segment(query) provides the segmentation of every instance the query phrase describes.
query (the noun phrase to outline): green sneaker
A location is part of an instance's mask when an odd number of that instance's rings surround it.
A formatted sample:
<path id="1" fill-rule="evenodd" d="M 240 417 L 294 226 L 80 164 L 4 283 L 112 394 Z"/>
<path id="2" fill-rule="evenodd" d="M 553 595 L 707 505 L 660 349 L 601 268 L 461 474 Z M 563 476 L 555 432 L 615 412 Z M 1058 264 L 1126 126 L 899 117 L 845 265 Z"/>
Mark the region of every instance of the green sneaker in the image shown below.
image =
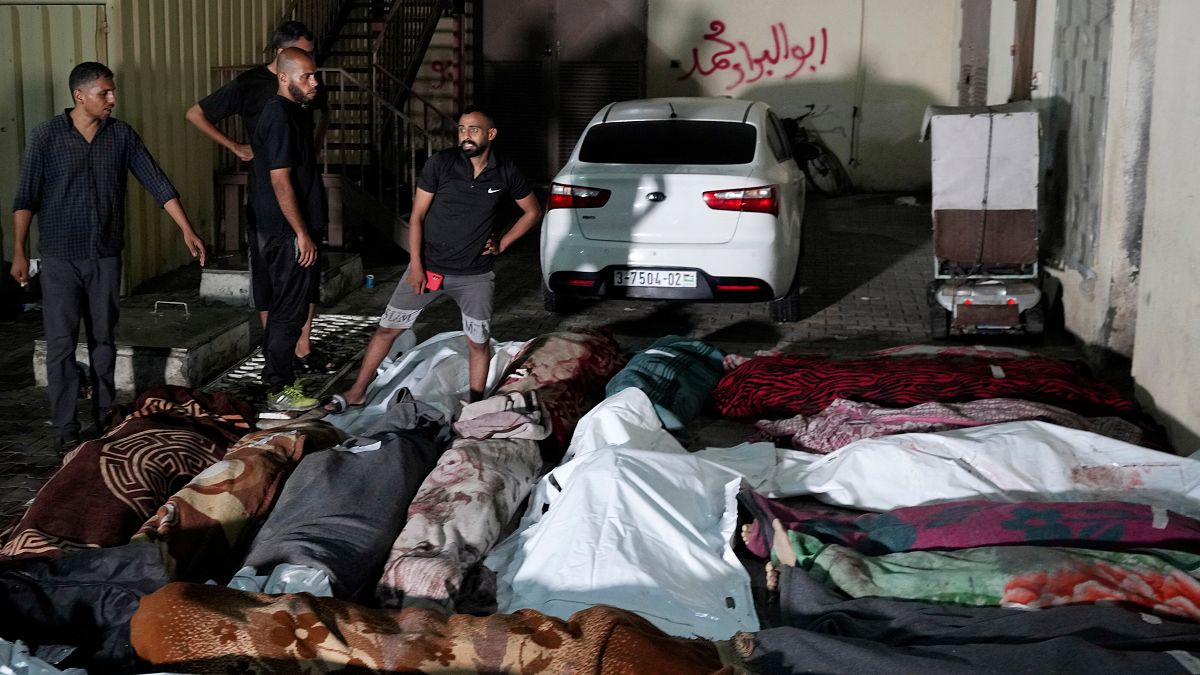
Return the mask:
<path id="1" fill-rule="evenodd" d="M 302 412 L 310 410 L 320 405 L 318 399 L 306 395 L 301 385 L 297 384 L 286 386 L 278 392 L 271 392 L 267 394 L 269 408 L 274 411 L 283 412 Z"/>

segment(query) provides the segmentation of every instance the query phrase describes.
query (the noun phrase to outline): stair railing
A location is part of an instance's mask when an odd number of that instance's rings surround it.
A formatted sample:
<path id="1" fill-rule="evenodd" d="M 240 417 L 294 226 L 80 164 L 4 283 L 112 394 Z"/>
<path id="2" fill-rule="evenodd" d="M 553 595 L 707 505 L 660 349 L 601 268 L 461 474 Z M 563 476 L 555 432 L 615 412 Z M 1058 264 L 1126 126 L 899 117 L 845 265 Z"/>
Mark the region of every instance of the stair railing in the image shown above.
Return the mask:
<path id="1" fill-rule="evenodd" d="M 389 101 L 396 104 L 402 103 L 404 98 L 412 93 L 412 86 L 421 67 L 425 54 L 444 12 L 450 7 L 448 0 L 395 0 L 372 47 L 372 68 L 382 68 L 392 75 L 391 82 L 385 81 L 375 83 L 393 85 L 390 90 L 379 89 L 380 93 Z M 404 87 L 394 87 L 394 81 L 402 83 Z"/>
<path id="2" fill-rule="evenodd" d="M 349 3 L 345 0 L 293 0 L 284 12 L 281 21 L 294 20 L 303 22 L 313 34 L 318 50 L 327 48 L 332 42 L 338 29 L 338 18 L 346 9 Z"/>

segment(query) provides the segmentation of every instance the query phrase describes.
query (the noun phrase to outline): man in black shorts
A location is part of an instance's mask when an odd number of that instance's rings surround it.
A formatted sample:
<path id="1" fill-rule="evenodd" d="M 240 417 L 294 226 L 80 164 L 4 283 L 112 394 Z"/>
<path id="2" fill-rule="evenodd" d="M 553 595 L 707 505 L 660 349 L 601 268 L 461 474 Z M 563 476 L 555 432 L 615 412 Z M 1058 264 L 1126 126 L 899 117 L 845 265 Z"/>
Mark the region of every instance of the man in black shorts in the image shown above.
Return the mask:
<path id="1" fill-rule="evenodd" d="M 481 399 L 486 383 L 490 358 L 490 322 L 492 314 L 494 286 L 493 257 L 505 251 L 538 223 L 542 212 L 524 177 L 513 163 L 490 150 L 497 133 L 492 117 L 477 108 L 469 108 L 459 119 L 458 133 L 459 147 L 437 153 L 428 159 L 418 181 L 409 222 L 409 250 L 412 257 L 404 280 L 399 282 L 367 347 L 356 381 L 347 391 L 334 397 L 325 410 L 336 413 L 365 402 L 366 390 L 397 337 L 414 324 L 424 307 L 442 295 L 450 296 L 460 308 L 469 351 L 469 379 L 470 401 Z M 498 241 L 494 237 L 497 215 L 508 200 L 514 200 L 523 214 Z M 436 291 L 428 285 L 431 279 L 441 280 Z"/>
<path id="2" fill-rule="evenodd" d="M 284 48 L 295 47 L 311 53 L 315 47 L 312 34 L 302 22 L 288 21 L 279 25 L 267 49 L 272 58 L 270 63 L 246 70 L 211 94 L 192 106 L 185 115 L 186 119 L 207 136 L 243 161 L 250 162 L 254 155 L 250 142 L 264 105 L 275 96 L 278 89 L 276 57 Z M 248 173 L 247 196 L 249 201 L 246 215 L 251 277 L 251 297 L 265 328 L 267 320 L 267 305 L 271 296 L 270 278 L 257 248 L 253 204 L 255 192 L 253 171 Z M 311 324 L 319 291 L 319 285 L 310 300 L 308 315 L 295 348 L 298 364 L 310 370 L 328 372 L 333 366 L 328 357 L 313 348 L 310 339 Z M 240 144 L 222 132 L 215 124 L 234 115 L 240 115 L 248 143 Z M 323 91 L 319 89 L 317 98 L 306 108 L 310 111 L 325 110 Z M 321 117 L 322 127 L 327 121 L 327 114 Z"/>
<path id="3" fill-rule="evenodd" d="M 265 103 L 252 137 L 254 186 L 257 193 L 252 198 L 257 220 L 256 243 L 272 290 L 267 305 L 268 316 L 263 337 L 264 366 L 263 379 L 268 388 L 268 406 L 276 411 L 302 411 L 317 406 L 317 400 L 306 396 L 294 377 L 293 351 L 306 319 L 313 289 L 318 286 L 320 273 L 316 234 L 327 225 L 327 206 L 313 138 L 312 118 L 303 107 L 317 95 L 316 65 L 307 51 L 294 47 L 282 50 L 277 57 L 278 94 Z"/>

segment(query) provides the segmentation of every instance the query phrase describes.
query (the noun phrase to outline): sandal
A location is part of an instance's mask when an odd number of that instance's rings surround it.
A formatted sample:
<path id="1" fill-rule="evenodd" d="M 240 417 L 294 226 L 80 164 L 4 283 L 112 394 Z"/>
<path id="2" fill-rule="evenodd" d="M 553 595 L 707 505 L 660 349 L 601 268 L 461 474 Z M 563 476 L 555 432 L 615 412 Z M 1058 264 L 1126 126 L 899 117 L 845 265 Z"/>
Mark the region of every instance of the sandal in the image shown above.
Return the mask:
<path id="1" fill-rule="evenodd" d="M 321 351 L 315 347 L 312 347 L 306 356 L 294 356 L 296 365 L 307 372 L 314 373 L 322 373 L 326 374 L 334 372 L 337 368 L 337 363 Z"/>
<path id="2" fill-rule="evenodd" d="M 356 408 L 363 407 L 366 403 L 349 403 L 343 394 L 332 394 L 323 404 L 323 409 L 330 414 L 338 414 L 343 413 L 351 409 Z"/>

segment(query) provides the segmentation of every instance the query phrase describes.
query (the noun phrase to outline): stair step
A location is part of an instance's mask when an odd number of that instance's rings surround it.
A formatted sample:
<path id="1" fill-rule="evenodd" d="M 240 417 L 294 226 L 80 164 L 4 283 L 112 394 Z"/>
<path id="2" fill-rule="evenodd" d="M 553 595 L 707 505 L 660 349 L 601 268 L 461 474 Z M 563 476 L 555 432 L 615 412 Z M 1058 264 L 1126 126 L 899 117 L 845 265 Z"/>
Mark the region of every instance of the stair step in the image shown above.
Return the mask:
<path id="1" fill-rule="evenodd" d="M 366 39 L 374 37 L 371 33 L 349 33 L 343 32 L 338 34 L 338 39 Z"/>
<path id="2" fill-rule="evenodd" d="M 352 122 L 340 122 L 334 121 L 330 123 L 330 129 L 338 129 L 347 131 L 366 130 L 370 128 L 370 123 Z"/>

